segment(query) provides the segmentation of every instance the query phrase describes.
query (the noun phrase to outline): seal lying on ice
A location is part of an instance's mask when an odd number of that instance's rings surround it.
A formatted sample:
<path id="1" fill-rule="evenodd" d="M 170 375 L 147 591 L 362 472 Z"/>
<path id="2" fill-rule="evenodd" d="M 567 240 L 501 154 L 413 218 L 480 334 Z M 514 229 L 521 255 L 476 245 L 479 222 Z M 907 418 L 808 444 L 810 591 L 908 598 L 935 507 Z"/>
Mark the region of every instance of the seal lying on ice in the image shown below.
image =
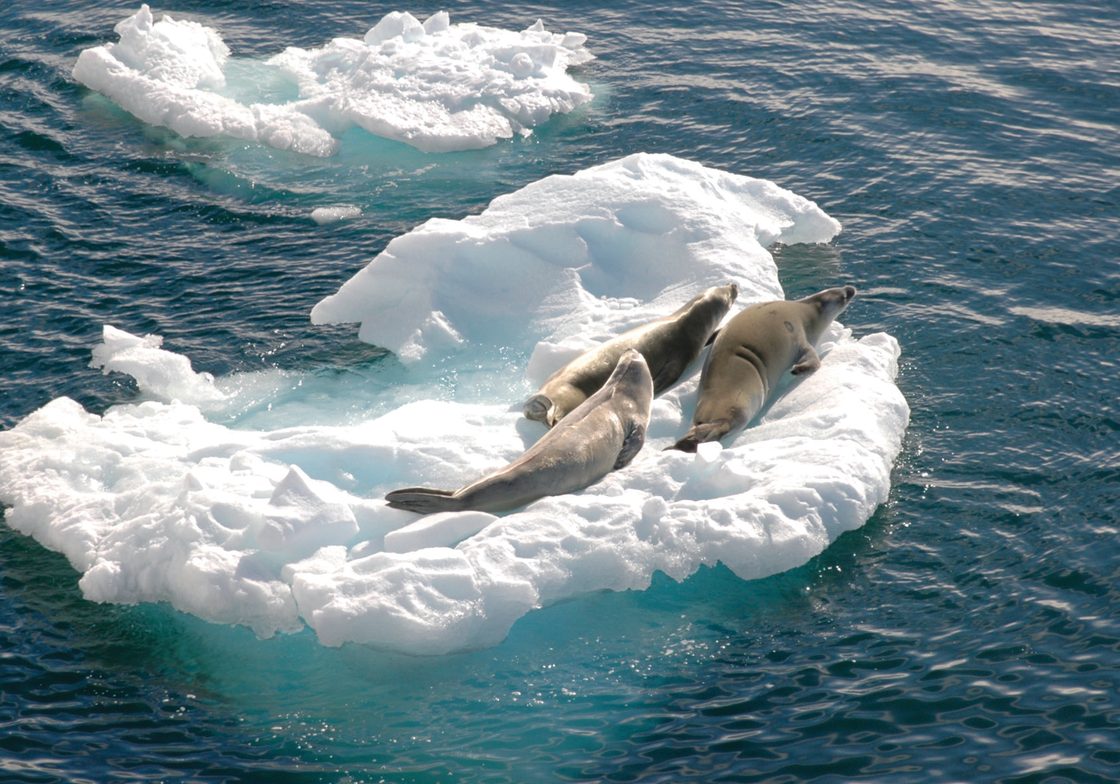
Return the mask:
<path id="1" fill-rule="evenodd" d="M 525 404 L 524 413 L 527 418 L 544 422 L 551 427 L 601 387 L 625 351 L 634 347 L 644 356 L 652 375 L 655 395 L 670 387 L 696 358 L 731 307 L 738 294 L 738 287 L 733 283 L 706 289 L 672 314 L 628 331 L 579 356 L 554 373 Z"/>
<path id="2" fill-rule="evenodd" d="M 589 397 L 516 460 L 505 467 L 455 491 L 420 488 L 408 488 L 392 491 L 385 496 L 389 506 L 424 514 L 446 511 L 477 510 L 492 512 L 507 511 L 543 497 L 577 491 L 597 481 L 611 471 L 628 465 L 643 445 L 653 397 L 653 381 L 645 358 L 634 348 L 624 352 L 604 385 Z"/>
<path id="3" fill-rule="evenodd" d="M 851 285 L 823 290 L 797 301 L 773 301 L 751 305 L 730 319 L 715 339 L 701 373 L 697 404 L 690 430 L 671 448 L 694 453 L 699 443 L 716 440 L 745 425 L 756 415 L 787 369 L 796 375 L 811 373 L 820 366 L 820 359 L 813 346 L 831 323 L 848 305 L 857 292 Z"/>

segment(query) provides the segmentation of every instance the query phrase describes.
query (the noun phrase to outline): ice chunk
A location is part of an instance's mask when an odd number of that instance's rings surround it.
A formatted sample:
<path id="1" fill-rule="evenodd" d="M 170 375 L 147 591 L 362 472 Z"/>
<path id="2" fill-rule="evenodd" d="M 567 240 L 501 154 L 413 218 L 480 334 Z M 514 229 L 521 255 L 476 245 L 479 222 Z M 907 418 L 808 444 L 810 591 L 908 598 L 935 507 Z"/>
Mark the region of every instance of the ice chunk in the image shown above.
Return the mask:
<path id="1" fill-rule="evenodd" d="M 333 500 L 338 493 L 332 484 L 312 480 L 297 466 L 293 466 L 276 487 L 269 500 L 270 507 L 256 533 L 256 539 L 262 549 L 289 554 L 310 554 L 320 547 L 339 542 L 346 543 L 360 531 L 354 513 L 344 500 Z"/>
<path id="2" fill-rule="evenodd" d="M 142 392 L 166 401 L 176 399 L 202 407 L 225 399 L 225 394 L 215 387 L 213 376 L 207 373 L 195 373 L 188 357 L 161 349 L 162 338 L 150 335 L 139 337 L 105 324 L 102 343 L 94 348 L 90 367 L 102 369 L 104 373 L 117 372 L 133 376 Z"/>
<path id="3" fill-rule="evenodd" d="M 381 44 L 395 38 L 399 38 L 405 41 L 414 42 L 423 38 L 426 33 L 425 27 L 412 14 L 405 12 L 390 12 L 383 17 L 381 21 L 368 31 L 364 37 L 365 43 L 372 46 Z"/>
<path id="4" fill-rule="evenodd" d="M 489 513 L 476 511 L 451 512 L 428 515 L 408 525 L 387 534 L 384 538 L 384 549 L 389 552 L 405 552 L 431 547 L 452 547 L 461 541 L 479 532 L 497 518 Z"/>
<path id="5" fill-rule="evenodd" d="M 356 125 L 372 133 L 409 144 L 429 152 L 487 147 L 516 133 L 526 134 L 553 114 L 569 112 L 592 99 L 591 90 L 568 75 L 567 69 L 593 59 L 581 34 L 549 34 L 539 22 L 521 33 L 473 24 L 452 25 L 446 11 L 435 14 L 422 23 L 409 13 L 390 12 L 361 39 L 337 38 L 317 50 L 290 47 L 265 62 L 237 61 L 244 85 L 229 78 L 229 50 L 216 30 L 165 14 L 157 22 L 145 4 L 115 27 L 120 41 L 82 51 L 72 71 L 75 80 L 104 95 L 141 120 L 189 137 L 227 136 L 317 156 L 328 156 L 338 149 L 337 135 Z M 240 97 L 258 82 L 279 82 L 290 85 L 291 98 L 255 101 Z"/>
<path id="6" fill-rule="evenodd" d="M 361 208 L 351 205 L 341 205 L 332 207 L 322 207 L 312 210 L 311 217 L 317 224 L 323 225 L 353 218 L 361 214 Z"/>

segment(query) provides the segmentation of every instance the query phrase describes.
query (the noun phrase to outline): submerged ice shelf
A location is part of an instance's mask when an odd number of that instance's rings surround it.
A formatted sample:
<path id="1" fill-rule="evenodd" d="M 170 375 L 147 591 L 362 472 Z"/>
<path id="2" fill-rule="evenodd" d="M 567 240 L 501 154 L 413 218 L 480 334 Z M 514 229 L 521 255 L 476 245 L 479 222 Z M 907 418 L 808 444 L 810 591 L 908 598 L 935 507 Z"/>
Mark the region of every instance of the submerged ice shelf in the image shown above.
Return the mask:
<path id="1" fill-rule="evenodd" d="M 731 279 L 741 286 L 737 307 L 783 295 L 767 244 L 829 241 L 841 228 L 816 205 L 769 182 L 721 172 L 670 156 L 636 155 L 568 176 L 552 176 L 493 201 L 483 213 L 460 221 L 432 220 L 401 237 L 313 311 L 315 321 L 362 321 L 361 335 L 400 354 L 402 379 L 437 362 L 494 369 L 497 351 L 527 358 L 527 378 L 510 378 L 502 399 L 463 401 L 385 388 L 386 413 L 331 423 L 328 411 L 313 424 L 280 411 L 242 428 L 218 423 L 254 385 L 246 377 L 209 378 L 153 337 L 138 337 L 107 326 L 93 366 L 134 376 L 145 399 L 94 415 L 67 398 L 56 399 L 0 436 L 0 495 L 7 524 L 68 557 L 88 599 L 115 602 L 163 601 L 208 620 L 247 625 L 263 636 L 309 626 L 329 646 L 351 641 L 414 653 L 439 653 L 495 644 L 529 610 L 587 592 L 646 588 L 658 569 L 679 580 L 719 560 L 744 579 L 759 578 L 803 564 L 845 531 L 861 526 L 888 495 L 890 471 L 910 410 L 895 384 L 899 344 L 884 332 L 856 338 L 838 323 L 821 340 L 822 368 L 788 389 L 756 423 L 723 446 L 711 443 L 694 455 L 661 451 L 685 430 L 696 394 L 696 372 L 655 401 L 646 446 L 632 464 L 579 493 L 546 498 L 504 517 L 469 511 L 421 517 L 385 506 L 384 492 L 405 485 L 457 486 L 510 461 L 544 432 L 518 414 L 527 389 L 587 344 L 671 310 L 699 290 Z"/>
<path id="2" fill-rule="evenodd" d="M 157 21 L 146 4 L 114 27 L 120 41 L 83 50 L 72 72 L 77 81 L 102 94 L 144 122 L 168 128 L 186 137 L 225 136 L 321 157 L 335 153 L 340 135 L 351 126 L 431 152 L 482 148 L 517 134 L 527 134 L 555 113 L 567 113 L 592 99 L 589 87 L 574 80 L 566 70 L 593 59 L 581 33 L 550 34 L 539 21 L 519 33 L 470 23 L 452 24 L 447 12 L 438 12 L 422 22 L 406 12 L 390 12 L 360 39 L 338 37 L 318 49 L 289 48 L 265 61 L 233 60 L 218 31 L 195 22 L 164 15 Z"/>

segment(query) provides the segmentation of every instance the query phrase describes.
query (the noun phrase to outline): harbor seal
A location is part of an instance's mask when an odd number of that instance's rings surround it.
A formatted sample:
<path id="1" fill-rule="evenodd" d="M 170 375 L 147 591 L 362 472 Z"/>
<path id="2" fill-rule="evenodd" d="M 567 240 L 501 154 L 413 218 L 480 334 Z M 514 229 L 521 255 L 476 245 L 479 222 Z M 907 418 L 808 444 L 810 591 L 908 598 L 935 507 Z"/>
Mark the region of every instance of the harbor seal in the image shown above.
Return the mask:
<path id="1" fill-rule="evenodd" d="M 738 287 L 733 283 L 710 288 L 695 297 L 672 314 L 630 330 L 579 356 L 554 373 L 524 405 L 524 416 L 542 422 L 551 427 L 601 387 L 625 350 L 636 348 L 645 358 L 653 379 L 655 396 L 670 387 L 696 358 L 731 307 L 738 294 Z"/>
<path id="2" fill-rule="evenodd" d="M 543 497 L 577 491 L 597 481 L 610 472 L 628 465 L 643 445 L 653 397 L 653 381 L 644 357 L 637 350 L 629 349 L 623 353 L 606 383 L 540 439 L 520 457 L 505 467 L 455 491 L 420 488 L 406 488 L 387 493 L 386 499 L 390 507 L 426 514 L 445 511 L 476 510 L 491 512 L 507 511 Z"/>
<path id="3" fill-rule="evenodd" d="M 671 448 L 694 453 L 699 443 L 716 440 L 745 425 L 758 413 L 787 370 L 796 375 L 811 373 L 820 366 L 820 359 L 813 346 L 838 314 L 844 310 L 856 294 L 855 287 L 848 285 L 821 291 L 797 301 L 773 301 L 751 305 L 730 319 L 715 340 L 701 373 L 697 404 L 690 430 Z"/>

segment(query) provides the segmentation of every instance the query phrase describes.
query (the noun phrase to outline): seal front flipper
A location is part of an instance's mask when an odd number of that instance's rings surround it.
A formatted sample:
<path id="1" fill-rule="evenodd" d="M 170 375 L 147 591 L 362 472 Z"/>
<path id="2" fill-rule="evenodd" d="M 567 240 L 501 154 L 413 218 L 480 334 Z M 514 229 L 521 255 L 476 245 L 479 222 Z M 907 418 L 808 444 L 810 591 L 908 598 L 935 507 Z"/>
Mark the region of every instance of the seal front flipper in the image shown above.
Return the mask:
<path id="1" fill-rule="evenodd" d="M 625 435 L 623 443 L 612 470 L 617 470 L 627 465 L 633 460 L 644 444 L 646 430 L 645 426 L 638 422 L 633 422 Z"/>
<path id="2" fill-rule="evenodd" d="M 392 491 L 386 495 L 385 499 L 390 507 L 425 514 L 448 511 L 458 511 L 464 508 L 462 502 L 454 496 L 454 491 L 450 491 L 419 487 L 413 487 Z"/>
<path id="3" fill-rule="evenodd" d="M 814 372 L 820 367 L 821 361 L 819 356 L 813 347 L 807 343 L 802 346 L 802 350 L 797 362 L 792 367 L 790 372 L 794 375 L 800 375 Z"/>
<path id="4" fill-rule="evenodd" d="M 656 395 L 666 390 L 679 380 L 687 365 L 678 358 L 674 358 L 663 365 L 656 375 L 653 376 L 654 390 Z"/>

